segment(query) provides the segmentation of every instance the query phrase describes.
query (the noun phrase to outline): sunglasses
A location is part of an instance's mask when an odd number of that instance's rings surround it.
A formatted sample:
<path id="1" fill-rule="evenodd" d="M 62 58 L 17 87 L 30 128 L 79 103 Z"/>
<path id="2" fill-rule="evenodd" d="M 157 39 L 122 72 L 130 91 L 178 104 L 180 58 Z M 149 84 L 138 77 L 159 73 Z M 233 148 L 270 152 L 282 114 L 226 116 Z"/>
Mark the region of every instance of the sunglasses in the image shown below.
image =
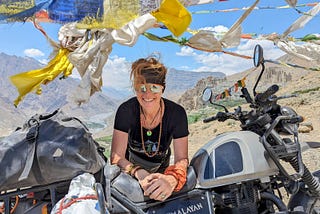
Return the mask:
<path id="1" fill-rule="evenodd" d="M 163 86 L 156 84 L 139 84 L 137 88 L 136 87 L 136 91 L 142 93 L 146 93 L 147 91 L 148 88 L 152 93 L 161 93 L 163 89 Z"/>

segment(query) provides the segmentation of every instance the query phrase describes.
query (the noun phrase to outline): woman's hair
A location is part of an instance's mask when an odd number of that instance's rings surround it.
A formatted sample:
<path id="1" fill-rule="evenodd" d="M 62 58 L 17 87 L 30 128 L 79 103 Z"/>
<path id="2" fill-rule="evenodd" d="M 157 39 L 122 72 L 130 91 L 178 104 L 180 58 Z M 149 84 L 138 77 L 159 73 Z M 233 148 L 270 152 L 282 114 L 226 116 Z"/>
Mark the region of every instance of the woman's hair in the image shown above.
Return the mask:
<path id="1" fill-rule="evenodd" d="M 132 63 L 130 77 L 131 81 L 132 79 L 133 88 L 135 88 L 140 84 L 150 83 L 159 84 L 165 87 L 165 80 L 167 72 L 167 68 L 154 57 L 150 56 L 152 57 L 142 58 L 141 58 Z"/>

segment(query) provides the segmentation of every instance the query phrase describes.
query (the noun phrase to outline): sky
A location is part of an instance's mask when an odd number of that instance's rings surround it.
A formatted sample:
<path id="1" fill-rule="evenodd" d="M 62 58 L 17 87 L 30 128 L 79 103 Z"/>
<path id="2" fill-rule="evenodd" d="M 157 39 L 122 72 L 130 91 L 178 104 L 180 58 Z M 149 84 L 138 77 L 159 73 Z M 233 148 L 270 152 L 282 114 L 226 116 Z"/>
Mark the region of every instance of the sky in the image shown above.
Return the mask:
<path id="1" fill-rule="evenodd" d="M 129 86 L 129 68 L 131 63 L 138 58 L 150 56 L 153 53 L 159 53 L 162 62 L 169 68 L 180 70 L 199 72 L 199 71 L 218 72 L 222 72 L 228 75 L 243 71 L 253 66 L 252 60 L 244 59 L 226 54 L 220 53 L 210 53 L 196 50 L 189 47 L 183 47 L 171 42 L 166 42 L 152 41 L 141 35 L 136 44 L 131 47 L 114 44 L 108 60 L 104 68 L 103 75 L 104 86 L 110 86 L 120 88 L 125 88 Z M 0 52 L 11 55 L 32 57 L 43 63 L 48 62 L 48 57 L 53 49 L 42 34 L 29 22 L 24 23 L 17 22 L 11 23 L 0 24 Z M 215 32 L 226 31 L 239 19 L 244 12 L 243 10 L 238 10 L 231 12 L 215 12 L 199 14 L 194 14 L 194 12 L 205 11 L 212 11 L 226 9 L 249 7 L 254 3 L 254 0 L 237 0 L 219 1 L 215 0 L 213 3 L 187 7 L 187 10 L 192 13 L 192 21 L 189 28 L 194 30 L 207 29 Z M 258 35 L 262 35 L 274 33 L 282 34 L 292 23 L 302 15 L 292 8 L 287 9 L 261 9 L 253 10 L 247 18 L 242 24 L 242 33 L 253 33 Z M 253 53 L 253 49 L 256 43 L 261 44 L 264 49 L 265 58 L 274 60 L 284 54 L 272 42 L 264 40 L 246 40 L 242 39 L 240 45 L 234 48 L 225 50 L 251 56 Z M 289 34 L 296 38 L 302 37 L 308 34 L 319 33 L 319 15 L 317 15 L 303 28 Z M 54 41 L 58 41 L 58 31 L 62 25 L 53 23 L 40 23 L 43 28 L 46 32 Z M 276 7 L 288 5 L 286 0 L 260 0 L 258 7 Z M 171 35 L 171 32 L 165 29 L 153 29 L 146 31 L 159 36 L 166 36 Z M 296 5 L 318 2 L 309 0 L 298 0 Z M 306 12 L 312 7 L 298 7 L 299 10 Z M 190 38 L 192 35 L 186 31 L 181 37 Z M 73 75 L 77 77 L 76 71 L 73 71 Z"/>

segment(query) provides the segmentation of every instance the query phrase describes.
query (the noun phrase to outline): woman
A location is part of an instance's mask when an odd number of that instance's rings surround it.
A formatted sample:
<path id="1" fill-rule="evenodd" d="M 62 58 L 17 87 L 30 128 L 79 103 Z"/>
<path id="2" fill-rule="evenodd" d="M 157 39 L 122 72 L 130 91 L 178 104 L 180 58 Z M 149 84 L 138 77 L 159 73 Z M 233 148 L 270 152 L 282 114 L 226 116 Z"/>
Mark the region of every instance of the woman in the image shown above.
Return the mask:
<path id="1" fill-rule="evenodd" d="M 166 67 L 153 57 L 139 59 L 132 64 L 132 68 L 130 76 L 136 96 L 128 100 L 120 105 L 117 111 L 115 119 L 111 151 L 111 163 L 116 164 L 125 172 L 136 178 L 144 191 L 144 195 L 148 196 L 152 199 L 163 201 L 171 195 L 173 191 L 178 191 L 182 188 L 186 181 L 187 168 L 188 164 L 188 132 L 187 116 L 183 107 L 169 100 L 162 97 L 165 87 L 165 80 L 167 71 Z M 174 164 L 169 166 L 171 151 L 170 149 L 171 141 L 173 141 L 174 157 Z"/>

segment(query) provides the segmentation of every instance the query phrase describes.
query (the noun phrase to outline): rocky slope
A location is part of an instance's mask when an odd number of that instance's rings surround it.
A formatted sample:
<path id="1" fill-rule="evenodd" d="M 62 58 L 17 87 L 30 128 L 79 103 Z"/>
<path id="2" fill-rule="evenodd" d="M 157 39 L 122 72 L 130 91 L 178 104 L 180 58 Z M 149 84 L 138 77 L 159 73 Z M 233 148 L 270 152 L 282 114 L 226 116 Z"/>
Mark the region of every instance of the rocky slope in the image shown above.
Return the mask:
<path id="1" fill-rule="evenodd" d="M 172 68 L 168 70 L 168 72 L 166 80 L 166 89 L 164 93 L 164 96 L 170 99 L 174 100 L 178 100 L 181 96 L 181 95 L 185 93 L 186 90 L 190 90 L 195 87 L 197 83 L 199 80 L 208 78 L 211 79 L 217 79 L 224 78 L 225 74 L 221 72 L 194 72 L 178 70 Z"/>

